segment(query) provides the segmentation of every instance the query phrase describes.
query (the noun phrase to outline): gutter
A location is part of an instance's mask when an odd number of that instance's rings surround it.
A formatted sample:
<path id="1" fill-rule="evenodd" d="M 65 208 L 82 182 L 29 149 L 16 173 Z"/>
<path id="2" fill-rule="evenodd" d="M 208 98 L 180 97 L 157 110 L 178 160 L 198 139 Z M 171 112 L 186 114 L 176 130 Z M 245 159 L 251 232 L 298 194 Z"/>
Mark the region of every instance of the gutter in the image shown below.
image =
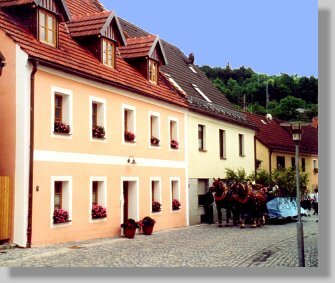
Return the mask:
<path id="1" fill-rule="evenodd" d="M 33 195 L 33 168 L 34 146 L 34 111 L 35 89 L 35 75 L 37 71 L 38 63 L 39 62 L 35 60 L 31 60 L 33 67 L 30 80 L 30 134 L 29 157 L 29 184 L 28 207 L 28 218 L 27 235 L 27 239 L 26 248 L 31 248 L 32 230 L 32 217 Z"/>
<path id="2" fill-rule="evenodd" d="M 272 181 L 272 153 L 273 151 L 270 147 L 269 152 L 269 165 L 270 179 L 270 184 Z"/>

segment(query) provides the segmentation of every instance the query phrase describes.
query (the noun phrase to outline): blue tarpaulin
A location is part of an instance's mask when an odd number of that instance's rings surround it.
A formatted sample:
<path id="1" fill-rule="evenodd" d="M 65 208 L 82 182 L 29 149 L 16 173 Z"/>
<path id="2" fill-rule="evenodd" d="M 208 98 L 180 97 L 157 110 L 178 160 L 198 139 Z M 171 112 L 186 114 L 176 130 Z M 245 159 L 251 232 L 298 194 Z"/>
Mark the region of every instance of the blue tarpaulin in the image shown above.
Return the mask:
<path id="1" fill-rule="evenodd" d="M 296 198 L 292 197 L 276 197 L 267 203 L 267 206 L 269 218 L 282 218 L 293 217 L 297 216 L 297 209 Z M 305 214 L 305 209 L 301 208 L 301 214 Z"/>

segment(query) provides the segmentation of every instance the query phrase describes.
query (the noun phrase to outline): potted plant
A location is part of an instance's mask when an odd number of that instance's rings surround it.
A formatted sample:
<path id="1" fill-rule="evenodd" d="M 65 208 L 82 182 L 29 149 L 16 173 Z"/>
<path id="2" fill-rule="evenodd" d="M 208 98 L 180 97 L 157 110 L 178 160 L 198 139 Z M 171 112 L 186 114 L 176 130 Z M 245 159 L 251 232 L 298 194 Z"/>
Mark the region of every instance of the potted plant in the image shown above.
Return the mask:
<path id="1" fill-rule="evenodd" d="M 172 149 L 178 149 L 179 147 L 179 143 L 175 140 L 171 140 L 170 144 Z"/>
<path id="2" fill-rule="evenodd" d="M 92 136 L 95 138 L 104 138 L 105 136 L 105 131 L 104 127 L 100 126 L 96 126 L 98 125 L 94 126 L 93 125 L 92 132 Z"/>
<path id="3" fill-rule="evenodd" d="M 175 210 L 179 210 L 181 205 L 181 204 L 177 199 L 173 199 L 172 204 L 172 209 Z"/>
<path id="4" fill-rule="evenodd" d="M 55 121 L 57 122 L 54 122 L 54 132 L 56 133 L 69 134 L 70 132 L 70 126 L 66 124 L 59 121 Z"/>
<path id="5" fill-rule="evenodd" d="M 153 201 L 152 204 L 152 212 L 160 212 L 161 210 L 161 204 L 157 201 Z"/>
<path id="6" fill-rule="evenodd" d="M 157 138 L 153 136 L 151 138 L 151 145 L 155 146 L 159 146 L 160 140 Z"/>
<path id="7" fill-rule="evenodd" d="M 313 169 L 314 173 L 318 173 L 318 168 L 315 168 Z"/>
<path id="8" fill-rule="evenodd" d="M 125 222 L 121 224 L 121 226 L 123 229 L 124 235 L 125 237 L 130 239 L 134 238 L 135 234 L 137 228 L 139 228 L 139 223 L 133 219 L 132 218 L 128 218 Z"/>
<path id="9" fill-rule="evenodd" d="M 69 219 L 69 215 L 68 211 L 61 209 L 56 209 L 54 210 L 53 219 L 53 223 L 55 224 L 59 224 L 69 222 L 68 217 Z"/>
<path id="10" fill-rule="evenodd" d="M 125 141 L 132 142 L 135 140 L 135 134 L 129 131 L 125 131 L 124 135 Z"/>
<path id="11" fill-rule="evenodd" d="M 140 227 L 142 227 L 142 230 L 144 235 L 150 235 L 152 234 L 153 228 L 156 222 L 155 219 L 152 218 L 148 216 L 147 216 L 140 220 L 139 223 Z"/>
<path id="12" fill-rule="evenodd" d="M 91 212 L 92 218 L 93 219 L 97 219 L 106 218 L 107 216 L 107 212 L 106 208 L 105 208 L 100 205 L 93 205 L 92 208 Z"/>

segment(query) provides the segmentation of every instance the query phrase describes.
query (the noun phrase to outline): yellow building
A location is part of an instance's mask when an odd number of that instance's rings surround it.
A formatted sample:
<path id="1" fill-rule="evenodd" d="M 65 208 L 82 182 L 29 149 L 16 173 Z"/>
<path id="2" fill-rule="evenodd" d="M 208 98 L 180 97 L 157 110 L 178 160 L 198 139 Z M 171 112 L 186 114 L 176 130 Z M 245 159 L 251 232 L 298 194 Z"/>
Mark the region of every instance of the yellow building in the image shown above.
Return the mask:
<path id="1" fill-rule="evenodd" d="M 289 130 L 280 125 L 282 121 L 275 119 L 268 119 L 264 116 L 248 113 L 248 118 L 260 128 L 256 135 L 256 158 L 257 170 L 265 170 L 272 173 L 275 169 L 284 168 L 295 167 L 295 145 L 292 140 L 292 136 Z M 300 141 L 299 150 L 299 168 L 304 172 L 308 173 L 309 177 L 309 182 L 307 186 L 309 192 L 312 192 L 314 188 L 318 186 L 318 130 L 311 125 L 303 128 L 302 140 Z"/>

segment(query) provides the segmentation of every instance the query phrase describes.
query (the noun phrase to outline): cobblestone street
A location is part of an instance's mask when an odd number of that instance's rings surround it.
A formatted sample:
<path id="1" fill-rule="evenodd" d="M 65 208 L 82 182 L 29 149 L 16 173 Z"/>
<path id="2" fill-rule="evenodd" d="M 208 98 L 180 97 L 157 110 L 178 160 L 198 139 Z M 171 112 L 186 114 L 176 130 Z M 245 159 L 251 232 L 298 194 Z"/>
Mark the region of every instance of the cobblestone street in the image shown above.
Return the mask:
<path id="1" fill-rule="evenodd" d="M 18 249 L 0 250 L 0 267 L 29 267 L 33 266 L 40 267 L 294 267 L 298 267 L 297 252 L 296 222 L 282 224 L 270 225 L 254 229 L 248 227 L 242 231 L 239 227 L 227 227 L 219 228 L 215 225 L 200 225 L 159 232 L 155 232 L 150 236 L 145 236 L 141 234 L 137 234 L 134 239 L 116 238 L 71 243 L 28 249 Z M 306 267 L 318 267 L 318 224 L 314 215 L 310 217 L 303 217 L 305 244 L 305 255 Z"/>

